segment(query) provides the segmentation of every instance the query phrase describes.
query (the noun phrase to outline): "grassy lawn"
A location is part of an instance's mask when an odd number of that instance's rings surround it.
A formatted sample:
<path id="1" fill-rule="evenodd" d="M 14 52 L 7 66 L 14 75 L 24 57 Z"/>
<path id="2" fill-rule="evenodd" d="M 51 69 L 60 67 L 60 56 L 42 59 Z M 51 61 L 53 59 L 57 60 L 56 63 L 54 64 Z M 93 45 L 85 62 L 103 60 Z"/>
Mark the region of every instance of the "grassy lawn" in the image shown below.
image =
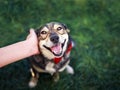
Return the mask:
<path id="1" fill-rule="evenodd" d="M 46 74 L 41 74 L 37 87 L 31 89 L 27 86 L 30 78 L 29 65 L 27 60 L 25 59 L 6 66 L 0 69 L 0 90 L 120 90 L 120 1 L 118 0 L 0 0 L 0 47 L 1 47 L 20 41 L 24 40 L 28 34 L 28 30 L 31 28 L 36 28 L 48 22 L 55 21 L 64 23 L 68 26 L 71 31 L 71 35 L 76 43 L 76 45 L 72 52 L 71 58 L 71 62 L 70 64 L 74 67 L 75 71 L 75 75 L 69 75 L 65 72 L 61 73 L 61 78 L 59 82 L 55 83 L 52 81 L 50 75 Z"/>

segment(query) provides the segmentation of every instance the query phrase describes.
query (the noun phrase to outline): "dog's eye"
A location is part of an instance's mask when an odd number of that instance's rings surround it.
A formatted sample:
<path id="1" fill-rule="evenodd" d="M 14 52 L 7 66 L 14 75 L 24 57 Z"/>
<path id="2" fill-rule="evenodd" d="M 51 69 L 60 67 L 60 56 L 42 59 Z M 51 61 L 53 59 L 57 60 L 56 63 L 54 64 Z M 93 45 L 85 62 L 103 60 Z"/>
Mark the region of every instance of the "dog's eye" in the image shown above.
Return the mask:
<path id="1" fill-rule="evenodd" d="M 58 27 L 57 29 L 58 31 L 64 29 L 62 27 Z"/>
<path id="2" fill-rule="evenodd" d="M 46 38 L 48 34 L 48 32 L 46 31 L 42 31 L 40 32 L 41 36 L 40 34 L 41 38 L 42 39 L 46 39 Z"/>
<path id="3" fill-rule="evenodd" d="M 47 32 L 45 31 L 41 31 L 41 34 L 47 34 Z"/>
<path id="4" fill-rule="evenodd" d="M 64 34 L 65 31 L 64 31 L 63 27 L 59 27 L 58 26 L 57 31 L 59 34 Z"/>

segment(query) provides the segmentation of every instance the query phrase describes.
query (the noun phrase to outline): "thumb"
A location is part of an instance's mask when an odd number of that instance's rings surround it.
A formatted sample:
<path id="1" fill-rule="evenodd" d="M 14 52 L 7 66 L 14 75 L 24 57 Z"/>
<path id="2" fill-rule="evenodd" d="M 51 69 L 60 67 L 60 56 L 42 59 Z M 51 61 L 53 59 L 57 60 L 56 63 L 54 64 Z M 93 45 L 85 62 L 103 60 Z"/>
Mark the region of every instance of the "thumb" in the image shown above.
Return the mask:
<path id="1" fill-rule="evenodd" d="M 34 35 L 35 33 L 34 29 L 32 27 L 30 30 L 30 34 Z"/>

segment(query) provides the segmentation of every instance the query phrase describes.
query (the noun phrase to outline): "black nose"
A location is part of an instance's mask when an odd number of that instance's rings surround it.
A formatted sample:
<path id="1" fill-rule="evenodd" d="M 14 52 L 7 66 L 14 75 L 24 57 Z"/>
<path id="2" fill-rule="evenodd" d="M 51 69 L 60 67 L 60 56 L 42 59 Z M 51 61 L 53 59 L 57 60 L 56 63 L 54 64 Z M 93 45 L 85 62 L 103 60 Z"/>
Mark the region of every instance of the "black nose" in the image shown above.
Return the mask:
<path id="1" fill-rule="evenodd" d="M 50 40 L 54 43 L 58 43 L 59 41 L 59 37 L 56 35 L 51 35 Z"/>

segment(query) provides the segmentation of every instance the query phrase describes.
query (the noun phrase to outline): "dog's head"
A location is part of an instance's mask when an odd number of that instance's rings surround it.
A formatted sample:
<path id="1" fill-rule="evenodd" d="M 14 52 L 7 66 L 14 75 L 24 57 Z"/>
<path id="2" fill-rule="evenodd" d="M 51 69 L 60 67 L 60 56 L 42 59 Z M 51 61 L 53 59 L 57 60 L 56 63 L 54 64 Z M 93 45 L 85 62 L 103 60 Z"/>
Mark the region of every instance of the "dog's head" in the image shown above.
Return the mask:
<path id="1" fill-rule="evenodd" d="M 69 39 L 68 32 L 69 32 L 68 28 L 64 24 L 56 22 L 51 22 L 49 23 L 48 23 L 40 28 L 36 30 L 37 36 L 38 36 L 39 44 L 40 51 L 46 58 L 51 59 L 55 58 L 56 57 L 60 57 L 65 53 L 68 43 Z"/>

